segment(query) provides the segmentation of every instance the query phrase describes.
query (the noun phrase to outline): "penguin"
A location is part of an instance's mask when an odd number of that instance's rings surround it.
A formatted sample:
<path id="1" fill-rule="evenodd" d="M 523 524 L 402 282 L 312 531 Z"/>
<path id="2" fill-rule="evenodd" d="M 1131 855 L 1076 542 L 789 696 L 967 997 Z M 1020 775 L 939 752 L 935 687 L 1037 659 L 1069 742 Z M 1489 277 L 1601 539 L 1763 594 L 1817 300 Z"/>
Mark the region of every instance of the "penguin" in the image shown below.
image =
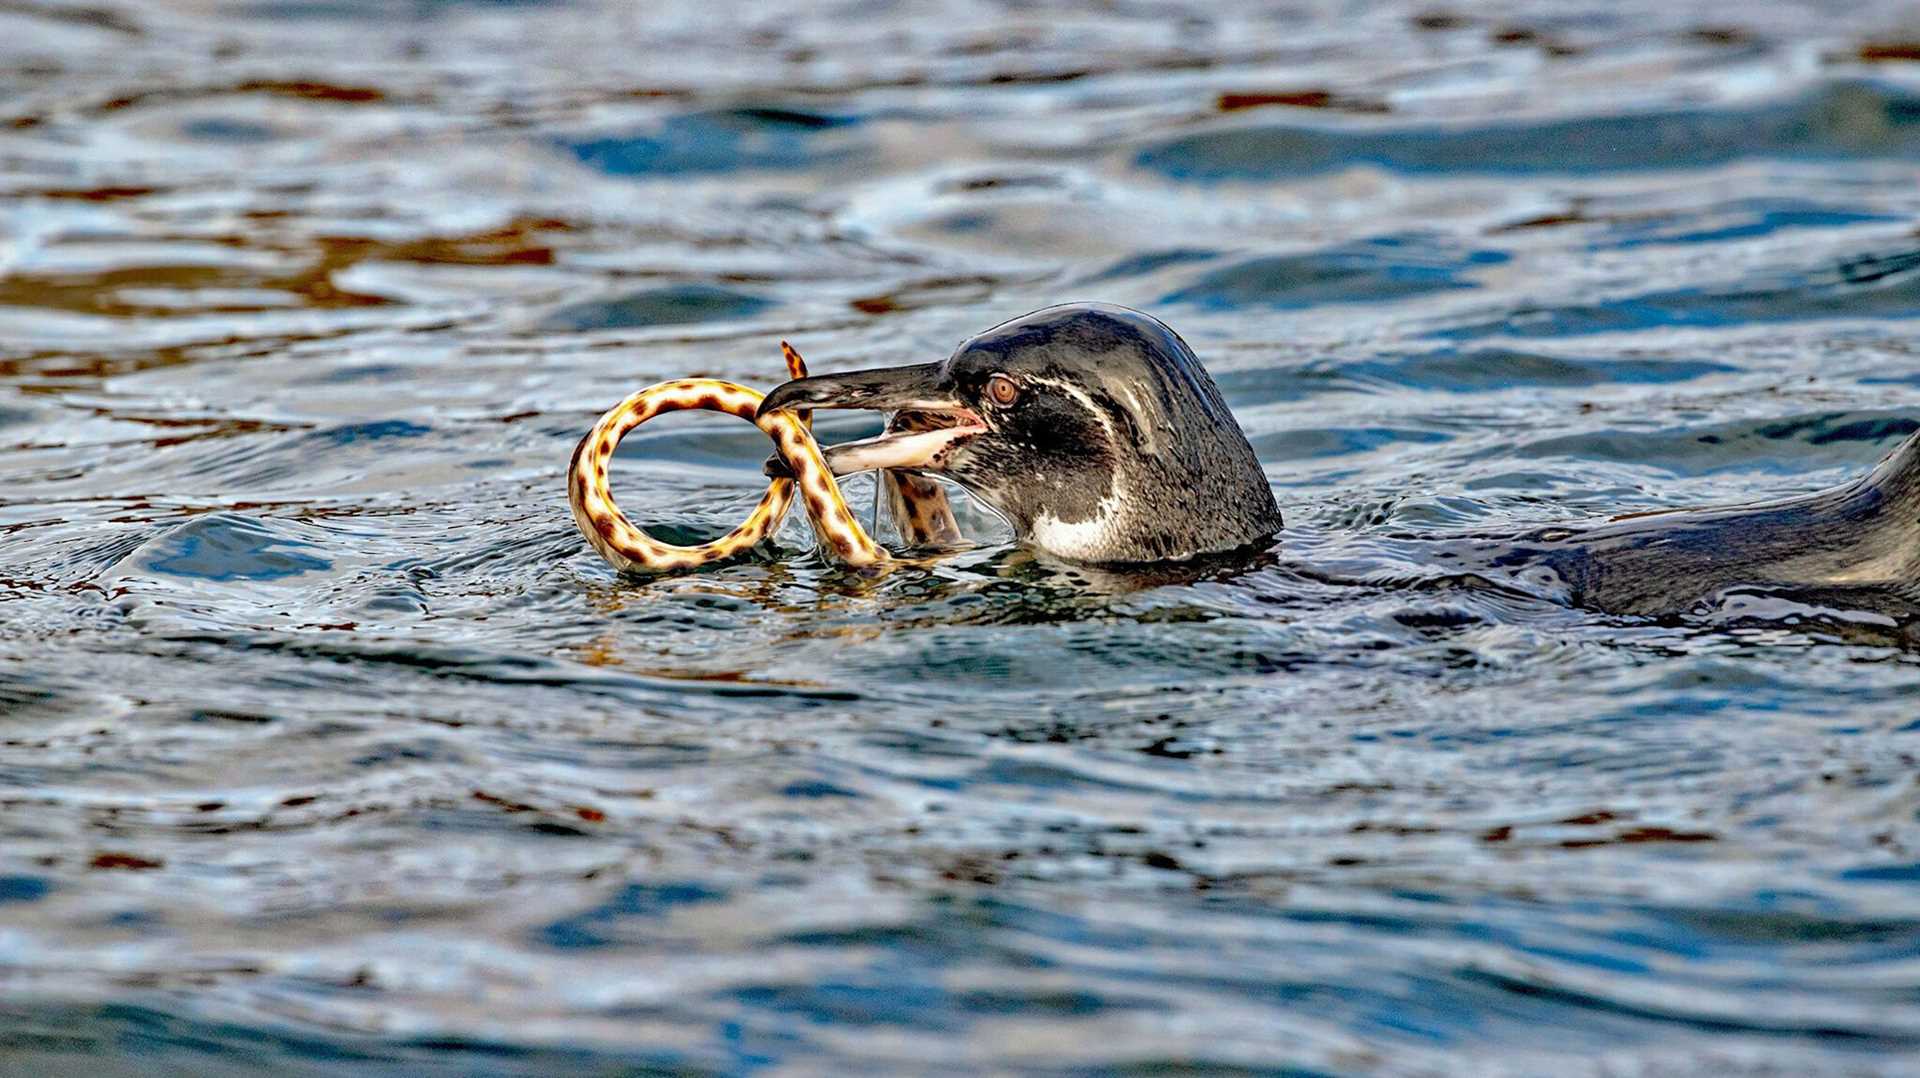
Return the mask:
<path id="1" fill-rule="evenodd" d="M 1082 303 L 1047 308 L 1001 324 L 970 339 L 943 362 L 802 378 L 774 388 L 761 404 L 762 413 L 788 408 L 865 408 L 899 413 L 878 438 L 829 447 L 824 455 L 836 475 L 879 469 L 946 476 L 1008 521 L 1020 541 L 1063 560 L 1098 564 L 1179 561 L 1265 542 L 1282 528 L 1282 516 L 1257 457 L 1209 374 L 1180 336 L 1150 315 L 1118 306 Z"/>
<path id="2" fill-rule="evenodd" d="M 824 457 L 836 475 L 871 470 L 949 478 L 1008 521 L 1020 543 L 1061 561 L 1104 566 L 1135 566 L 1184 561 L 1237 551 L 1270 551 L 1283 526 L 1282 515 L 1252 447 L 1202 364 L 1176 332 L 1146 313 L 1107 304 L 1075 303 L 1041 309 L 973 336 L 944 361 L 795 379 L 776 388 L 760 404 L 761 414 L 788 408 L 858 408 L 897 413 L 879 437 L 830 447 Z M 1650 514 L 1532 529 L 1519 534 L 1421 537 L 1428 556 L 1448 570 L 1513 581 L 1527 591 L 1603 612 L 1646 615 L 1681 613 L 1738 589 L 1789 590 L 1871 608 L 1920 609 L 1920 435 L 1915 435 L 1866 476 L 1827 491 L 1759 504 Z"/>

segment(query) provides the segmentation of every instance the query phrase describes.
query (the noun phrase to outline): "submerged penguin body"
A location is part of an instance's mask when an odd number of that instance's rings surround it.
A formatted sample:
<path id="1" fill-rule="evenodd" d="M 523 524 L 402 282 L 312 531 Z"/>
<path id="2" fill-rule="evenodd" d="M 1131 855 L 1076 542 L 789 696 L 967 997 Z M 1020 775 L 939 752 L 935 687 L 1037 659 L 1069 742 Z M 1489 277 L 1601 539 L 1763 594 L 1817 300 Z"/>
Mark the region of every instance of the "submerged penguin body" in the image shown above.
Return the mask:
<path id="1" fill-rule="evenodd" d="M 1538 529 L 1516 536 L 1444 542 L 1436 557 L 1470 570 L 1512 576 L 1550 591 L 1562 589 L 1569 604 L 1617 613 L 1652 615 L 1680 613 L 1733 591 L 1784 592 L 1827 601 L 1836 606 L 1905 611 L 1920 610 L 1920 436 L 1911 437 L 1864 477 L 1828 490 L 1759 504 L 1635 515 L 1592 525 L 1574 524 Z"/>
<path id="2" fill-rule="evenodd" d="M 1111 565 L 1158 563 L 1265 545 L 1282 529 L 1281 515 L 1253 450 L 1203 366 L 1176 333 L 1149 315 L 1105 304 L 1070 304 L 1037 311 L 978 334 L 941 362 L 797 379 L 773 390 L 760 408 L 868 408 L 898 413 L 886 435 L 826 450 L 826 461 L 838 475 L 880 468 L 949 477 L 1008 520 L 1022 543 L 1064 560 Z M 1508 580 L 1579 606 L 1623 614 L 1675 614 L 1740 588 L 1779 589 L 1836 597 L 1846 605 L 1920 611 L 1920 435 L 1916 435 L 1867 476 L 1837 488 L 1765 504 L 1653 514 L 1536 529 L 1519 535 L 1422 539 L 1433 559 L 1455 570 Z"/>

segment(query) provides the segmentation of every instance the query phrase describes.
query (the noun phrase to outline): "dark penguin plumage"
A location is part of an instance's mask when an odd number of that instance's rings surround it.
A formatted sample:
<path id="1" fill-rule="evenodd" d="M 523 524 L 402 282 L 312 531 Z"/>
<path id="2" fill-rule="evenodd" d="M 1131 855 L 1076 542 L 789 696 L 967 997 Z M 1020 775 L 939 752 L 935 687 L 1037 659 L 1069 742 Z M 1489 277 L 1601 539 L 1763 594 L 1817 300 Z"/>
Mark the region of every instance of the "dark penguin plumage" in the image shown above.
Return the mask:
<path id="1" fill-rule="evenodd" d="M 1260 544 L 1280 530 L 1281 517 L 1253 451 L 1205 370 L 1179 337 L 1150 315 L 1105 304 L 1072 304 L 1040 310 L 976 335 L 944 362 L 799 379 L 768 394 L 761 411 L 797 406 L 870 408 L 907 413 L 918 433 L 901 431 L 826 451 L 835 473 L 890 468 L 947 475 L 1008 518 L 1024 542 L 1056 557 L 1087 563 L 1124 564 L 1173 561 Z M 1656 514 L 1533 530 L 1519 535 L 1416 539 L 1420 557 L 1455 570 L 1513 582 L 1577 605 L 1626 614 L 1676 614 L 1742 589 L 1799 594 L 1837 606 L 1908 613 L 1920 610 L 1920 439 L 1917 434 L 1866 477 L 1830 490 L 1765 504 Z"/>
<path id="2" fill-rule="evenodd" d="M 1786 594 L 1825 606 L 1908 614 L 1920 608 L 1920 435 L 1914 435 L 1865 476 L 1836 488 L 1768 503 L 1631 516 L 1600 523 L 1541 528 L 1518 536 L 1443 541 L 1435 557 L 1469 570 L 1512 578 L 1534 589 L 1556 593 L 1572 604 L 1617 613 L 1655 615 L 1680 613 L 1739 591 Z"/>
<path id="3" fill-rule="evenodd" d="M 826 458 L 837 474 L 883 467 L 934 472 L 948 476 L 1010 521 L 1022 541 L 1062 558 L 1090 563 L 1140 563 L 1182 559 L 1246 546 L 1272 537 L 1282 526 L 1281 516 L 1254 452 L 1212 380 L 1186 343 L 1161 322 L 1137 311 L 1099 303 L 1050 307 L 1002 324 L 967 340 L 944 362 L 799 379 L 773 390 L 761 411 L 793 406 L 874 408 L 945 418 L 947 425 L 936 436 L 888 437 L 828 449 Z"/>

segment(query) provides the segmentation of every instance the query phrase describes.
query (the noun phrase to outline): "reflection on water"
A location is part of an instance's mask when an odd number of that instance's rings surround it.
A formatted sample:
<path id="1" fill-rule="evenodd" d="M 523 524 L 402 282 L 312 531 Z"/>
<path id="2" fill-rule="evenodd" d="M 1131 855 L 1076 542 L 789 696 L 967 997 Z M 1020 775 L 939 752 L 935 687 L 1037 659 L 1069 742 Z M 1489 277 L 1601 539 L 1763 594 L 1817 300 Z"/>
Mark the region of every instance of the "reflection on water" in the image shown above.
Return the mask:
<path id="1" fill-rule="evenodd" d="M 1602 617 L 1432 562 L 1418 537 L 1813 490 L 1864 470 L 1919 424 L 1920 68 L 1906 8 L 1658 5 L 1220 9 L 1218 5 L 762 5 L 198 0 L 181 5 L 0 5 L 0 854 L 0 1046 L 19 1069 L 540 1073 L 577 1069 L 1542 1073 L 1580 1057 L 1620 1073 L 1901 1073 L 1920 1055 L 1916 651 L 1876 614 L 1759 593 L 1677 620 Z M 822 370 L 931 359 L 998 320 L 1067 298 L 1129 303 L 1169 319 L 1213 369 L 1279 490 L 1291 530 L 1261 557 L 1130 574 L 1054 564 L 1009 547 L 991 514 L 960 506 L 973 549 L 864 579 L 811 555 L 799 521 L 747 562 L 652 584 L 617 580 L 574 533 L 559 480 L 572 446 L 598 412 L 643 383 L 688 373 L 772 384 L 784 336 Z M 623 499 L 664 538 L 725 531 L 757 501 L 764 439 L 736 421 L 676 416 L 629 439 L 616 470 Z M 821 419 L 832 441 L 873 433 L 871 418 Z"/>
<path id="2" fill-rule="evenodd" d="M 1274 179 L 1367 166 L 1408 173 L 1597 173 L 1617 170 L 1698 169 L 1757 159 L 1782 162 L 1837 159 L 1911 161 L 1920 157 L 1920 101 L 1909 91 L 1869 83 L 1829 82 L 1799 97 L 1753 105 L 1721 105 L 1708 109 L 1628 109 L 1612 115 L 1585 115 L 1520 122 L 1497 116 L 1475 126 L 1435 125 L 1409 127 L 1368 125 L 1346 130 L 1300 124 L 1243 126 L 1179 137 L 1140 151 L 1136 164 L 1181 180 Z"/>

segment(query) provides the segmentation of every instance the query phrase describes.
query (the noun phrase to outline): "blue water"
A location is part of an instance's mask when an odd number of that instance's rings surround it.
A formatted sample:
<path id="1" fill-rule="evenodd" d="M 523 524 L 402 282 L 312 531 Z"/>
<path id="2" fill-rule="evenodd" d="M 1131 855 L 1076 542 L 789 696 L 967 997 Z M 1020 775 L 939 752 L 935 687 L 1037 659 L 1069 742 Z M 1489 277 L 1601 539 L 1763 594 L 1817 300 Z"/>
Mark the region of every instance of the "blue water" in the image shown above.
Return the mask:
<path id="1" fill-rule="evenodd" d="M 1578 610 L 1423 563 L 1408 538 L 1808 492 L 1859 474 L 1920 426 L 1920 63 L 1895 59 L 1915 34 L 1910 7 L 1674 4 L 1282 7 L 1203 4 L 321 2 L 0 6 L 0 955 L 0 1071 L 38 1074 L 461 1073 L 1907 1074 L 1920 1065 L 1920 655 L 1874 616 L 1749 597 L 1660 622 Z M 1119 573 L 1038 561 L 961 500 L 969 551 L 864 580 L 820 560 L 800 519 L 743 563 L 651 583 L 616 578 L 575 533 L 561 481 L 573 445 L 601 411 L 649 381 L 692 374 L 774 385 L 787 338 L 820 370 L 928 360 L 1002 319 L 1073 298 L 1126 303 L 1168 320 L 1206 361 L 1263 460 L 1290 527 L 1265 556 L 1200 572 Z M 730 418 L 675 415 L 629 437 L 614 468 L 623 505 L 663 539 L 694 542 L 732 527 L 761 495 L 765 437 Z M 821 417 L 828 441 L 872 434 L 872 418 Z"/>

